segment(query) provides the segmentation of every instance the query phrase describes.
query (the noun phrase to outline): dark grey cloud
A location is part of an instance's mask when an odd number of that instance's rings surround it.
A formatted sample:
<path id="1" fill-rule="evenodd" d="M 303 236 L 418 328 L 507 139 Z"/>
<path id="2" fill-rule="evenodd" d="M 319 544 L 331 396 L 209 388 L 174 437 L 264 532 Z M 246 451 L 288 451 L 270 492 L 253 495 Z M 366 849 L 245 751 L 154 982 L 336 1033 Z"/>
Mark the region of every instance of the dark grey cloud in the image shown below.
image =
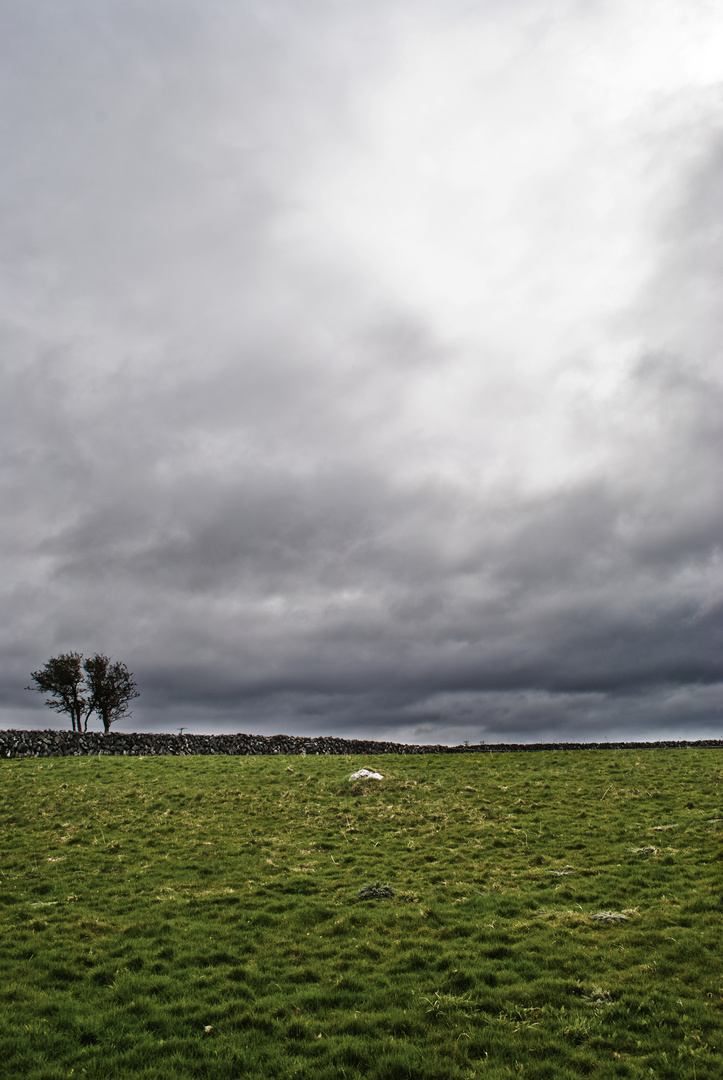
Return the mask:
<path id="1" fill-rule="evenodd" d="M 713 116 L 714 64 L 706 52 L 715 29 L 701 6 L 679 40 L 674 2 L 649 39 L 635 36 L 635 18 L 613 1 L 552 21 L 537 0 L 509 6 L 308 5 L 155 4 L 115 0 L 100 11 L 90 4 L 10 6 L 2 13 L 3 129 L 8 165 L 0 182 L 0 307 L 4 622 L 0 658 L 1 723 L 35 726 L 56 722 L 24 688 L 30 670 L 61 649 L 104 650 L 129 663 L 143 691 L 129 727 L 365 734 L 422 741 L 709 735 L 720 722 L 722 669 L 721 448 L 719 133 Z"/>

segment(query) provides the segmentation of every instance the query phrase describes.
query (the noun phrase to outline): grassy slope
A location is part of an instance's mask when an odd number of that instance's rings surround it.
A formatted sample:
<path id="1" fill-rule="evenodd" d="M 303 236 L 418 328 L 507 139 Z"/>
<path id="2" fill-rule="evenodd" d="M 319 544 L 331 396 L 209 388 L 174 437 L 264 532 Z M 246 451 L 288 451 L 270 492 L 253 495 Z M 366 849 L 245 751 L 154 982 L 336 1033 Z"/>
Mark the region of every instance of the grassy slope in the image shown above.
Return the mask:
<path id="1" fill-rule="evenodd" d="M 2 762 L 0 864 L 2 1076 L 44 1080 L 73 1076 L 104 1078 L 279 1077 L 349 1078 L 646 1077 L 719 1080 L 723 1073 L 723 965 L 720 948 L 723 907 L 721 778 L 723 750 L 629 751 L 359 758 L 334 757 L 37 759 Z M 357 890 L 376 878 L 395 887 L 393 899 L 360 901 Z M 347 776 L 362 764 L 379 768 L 387 779 L 351 785 Z M 595 921 L 600 911 L 627 913 L 627 921 Z"/>

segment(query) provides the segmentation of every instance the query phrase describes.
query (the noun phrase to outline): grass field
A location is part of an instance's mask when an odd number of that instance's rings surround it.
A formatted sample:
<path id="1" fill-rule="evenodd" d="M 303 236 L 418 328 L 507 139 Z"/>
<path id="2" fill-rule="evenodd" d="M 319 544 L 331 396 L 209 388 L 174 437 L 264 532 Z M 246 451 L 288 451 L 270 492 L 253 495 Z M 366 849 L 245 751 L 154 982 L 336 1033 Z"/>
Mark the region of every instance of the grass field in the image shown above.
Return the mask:
<path id="1" fill-rule="evenodd" d="M 370 1078 L 374 1080 L 525 1077 L 529 1080 L 636 1077 L 718 1080 L 723 1076 L 723 862 L 722 751 L 685 749 L 366 757 L 240 757 L 27 759 L 0 762 L 1 1076 L 37 1080 L 67 1078 Z M 384 772 L 385 780 L 350 784 L 349 774 L 365 764 Z M 377 881 L 395 894 L 365 900 L 358 891 Z"/>

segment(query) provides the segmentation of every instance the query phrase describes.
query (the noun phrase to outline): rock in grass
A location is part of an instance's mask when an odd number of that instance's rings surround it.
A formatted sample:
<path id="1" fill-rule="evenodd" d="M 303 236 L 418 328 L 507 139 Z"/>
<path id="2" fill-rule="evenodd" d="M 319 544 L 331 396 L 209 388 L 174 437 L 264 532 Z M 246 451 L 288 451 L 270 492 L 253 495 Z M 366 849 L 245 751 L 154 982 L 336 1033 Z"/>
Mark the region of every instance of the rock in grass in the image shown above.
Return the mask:
<path id="1" fill-rule="evenodd" d="M 394 889 L 388 885 L 378 881 L 362 886 L 358 891 L 358 895 L 360 899 L 381 899 L 390 898 L 395 895 Z"/>
<path id="2" fill-rule="evenodd" d="M 592 920 L 607 922 L 620 922 L 629 921 L 630 915 L 624 912 L 606 911 L 601 911 L 590 916 Z"/>
<path id="3" fill-rule="evenodd" d="M 380 773 L 368 768 L 362 768 L 362 769 L 352 774 L 349 778 L 350 781 L 369 779 L 381 780 L 385 777 Z"/>

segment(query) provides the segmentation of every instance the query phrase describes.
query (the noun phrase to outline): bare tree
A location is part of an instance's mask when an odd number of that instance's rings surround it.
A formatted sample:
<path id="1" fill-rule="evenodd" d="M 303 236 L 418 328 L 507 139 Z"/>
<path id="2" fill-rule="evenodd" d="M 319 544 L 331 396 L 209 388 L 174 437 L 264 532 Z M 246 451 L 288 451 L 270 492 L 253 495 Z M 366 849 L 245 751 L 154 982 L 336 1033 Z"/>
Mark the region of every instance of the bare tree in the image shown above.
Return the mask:
<path id="1" fill-rule="evenodd" d="M 31 678 L 35 685 L 26 687 L 52 696 L 44 703 L 56 712 L 68 714 L 71 718 L 72 730 L 83 731 L 83 718 L 87 729 L 87 721 L 92 709 L 91 703 L 85 694 L 84 677 L 82 665 L 83 655 L 74 651 L 49 659 L 41 669 L 31 673 Z"/>
<path id="2" fill-rule="evenodd" d="M 131 700 L 139 696 L 136 683 L 124 663 L 114 662 L 108 657 L 97 652 L 93 657 L 86 660 L 83 665 L 86 675 L 89 710 L 97 712 L 102 722 L 106 734 L 114 722 L 129 715 L 128 706 Z"/>

